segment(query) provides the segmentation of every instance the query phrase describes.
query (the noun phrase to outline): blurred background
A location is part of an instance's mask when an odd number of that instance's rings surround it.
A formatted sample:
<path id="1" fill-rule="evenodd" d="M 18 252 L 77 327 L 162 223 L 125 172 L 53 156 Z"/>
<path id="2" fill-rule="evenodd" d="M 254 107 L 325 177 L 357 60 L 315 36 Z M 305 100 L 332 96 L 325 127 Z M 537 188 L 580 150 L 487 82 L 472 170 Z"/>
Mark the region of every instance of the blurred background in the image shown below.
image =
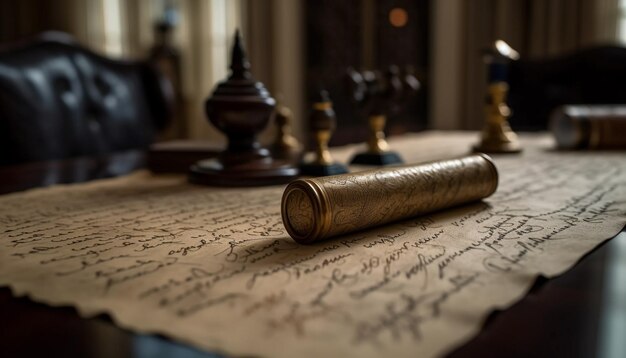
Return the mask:
<path id="1" fill-rule="evenodd" d="M 164 137 L 224 140 L 206 121 L 202 104 L 216 84 L 228 75 L 229 52 L 235 29 L 241 29 L 254 76 L 294 112 L 294 132 L 302 139 L 306 131 L 306 117 L 313 93 L 322 86 L 329 90 L 338 116 L 338 129 L 332 144 L 363 140 L 366 128 L 364 117 L 355 109 L 345 85 L 347 68 L 383 70 L 392 64 L 411 69 L 421 83 L 419 95 L 404 111 L 389 122 L 388 130 L 391 134 L 428 128 L 443 129 L 479 129 L 484 121 L 485 68 L 480 51 L 497 39 L 504 39 L 527 61 L 555 58 L 598 45 L 620 46 L 626 42 L 626 0 L 300 0 L 19 0 L 0 0 L 0 44 L 10 43 L 51 29 L 68 33 L 88 48 L 110 57 L 153 60 L 173 82 L 178 104 L 175 121 Z M 542 129 L 541 125 L 527 126 L 514 115 L 511 120 L 514 128 Z"/>

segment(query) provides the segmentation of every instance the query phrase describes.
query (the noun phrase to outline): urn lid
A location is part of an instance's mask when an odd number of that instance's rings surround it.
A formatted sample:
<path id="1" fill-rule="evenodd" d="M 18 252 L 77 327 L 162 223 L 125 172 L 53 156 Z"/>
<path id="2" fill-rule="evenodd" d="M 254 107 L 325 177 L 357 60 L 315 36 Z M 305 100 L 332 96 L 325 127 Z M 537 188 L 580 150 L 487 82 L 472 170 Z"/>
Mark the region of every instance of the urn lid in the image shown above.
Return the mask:
<path id="1" fill-rule="evenodd" d="M 247 58 L 239 30 L 235 32 L 235 40 L 232 50 L 230 70 L 230 74 L 228 78 L 218 84 L 211 97 L 207 102 L 213 102 L 213 105 L 219 105 L 220 101 L 229 102 L 233 101 L 252 102 L 262 102 L 272 106 L 275 106 L 275 101 L 262 83 L 255 80 L 250 71 L 250 63 Z"/>

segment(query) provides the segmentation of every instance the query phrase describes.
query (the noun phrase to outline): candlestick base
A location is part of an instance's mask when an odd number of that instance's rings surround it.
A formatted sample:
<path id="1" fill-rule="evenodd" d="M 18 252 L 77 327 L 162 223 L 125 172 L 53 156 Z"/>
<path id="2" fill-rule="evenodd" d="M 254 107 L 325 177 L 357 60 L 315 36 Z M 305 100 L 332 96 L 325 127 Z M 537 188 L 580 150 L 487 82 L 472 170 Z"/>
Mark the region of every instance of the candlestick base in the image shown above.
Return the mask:
<path id="1" fill-rule="evenodd" d="M 357 154 L 351 161 L 351 164 L 380 166 L 396 164 L 400 164 L 405 163 L 399 155 L 399 154 L 393 151 L 386 151 L 388 152 L 375 153 L 365 152 Z"/>
<path id="2" fill-rule="evenodd" d="M 344 174 L 349 172 L 346 166 L 342 164 L 338 163 L 326 164 L 318 164 L 311 163 L 307 164 L 300 165 L 300 174 L 307 176 L 328 176 L 333 175 Z"/>
<path id="3" fill-rule="evenodd" d="M 226 166 L 217 158 L 199 161 L 190 167 L 189 176 L 189 181 L 196 184 L 222 186 L 260 186 L 284 184 L 294 180 L 298 175 L 298 170 L 286 162 L 268 159 L 250 162 L 240 165 L 234 165 Z"/>

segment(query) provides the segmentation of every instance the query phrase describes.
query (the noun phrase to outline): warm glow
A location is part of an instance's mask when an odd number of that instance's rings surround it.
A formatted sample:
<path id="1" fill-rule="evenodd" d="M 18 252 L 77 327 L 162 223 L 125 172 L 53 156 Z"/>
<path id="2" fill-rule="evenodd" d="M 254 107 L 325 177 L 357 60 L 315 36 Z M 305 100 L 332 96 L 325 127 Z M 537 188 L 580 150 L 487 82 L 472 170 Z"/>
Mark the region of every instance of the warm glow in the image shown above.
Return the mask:
<path id="1" fill-rule="evenodd" d="M 408 22 L 408 14 L 406 10 L 402 8 L 394 8 L 390 11 L 389 16 L 389 21 L 393 27 L 405 27 Z"/>

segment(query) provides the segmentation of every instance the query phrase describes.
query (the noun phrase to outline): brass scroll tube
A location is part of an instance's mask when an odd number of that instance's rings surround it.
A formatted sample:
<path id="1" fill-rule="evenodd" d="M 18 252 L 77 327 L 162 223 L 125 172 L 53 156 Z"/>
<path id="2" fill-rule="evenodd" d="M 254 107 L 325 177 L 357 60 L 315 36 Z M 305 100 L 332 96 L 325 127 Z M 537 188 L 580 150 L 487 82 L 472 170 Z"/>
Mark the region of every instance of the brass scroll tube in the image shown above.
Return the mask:
<path id="1" fill-rule="evenodd" d="M 493 161 L 483 153 L 455 159 L 433 162 L 425 164 L 386 168 L 354 173 L 309 179 L 299 179 L 290 183 L 283 194 L 281 209 L 283 222 L 287 231 L 296 242 L 309 243 L 356 231 L 482 199 L 494 193 L 498 184 L 498 173 Z"/>

